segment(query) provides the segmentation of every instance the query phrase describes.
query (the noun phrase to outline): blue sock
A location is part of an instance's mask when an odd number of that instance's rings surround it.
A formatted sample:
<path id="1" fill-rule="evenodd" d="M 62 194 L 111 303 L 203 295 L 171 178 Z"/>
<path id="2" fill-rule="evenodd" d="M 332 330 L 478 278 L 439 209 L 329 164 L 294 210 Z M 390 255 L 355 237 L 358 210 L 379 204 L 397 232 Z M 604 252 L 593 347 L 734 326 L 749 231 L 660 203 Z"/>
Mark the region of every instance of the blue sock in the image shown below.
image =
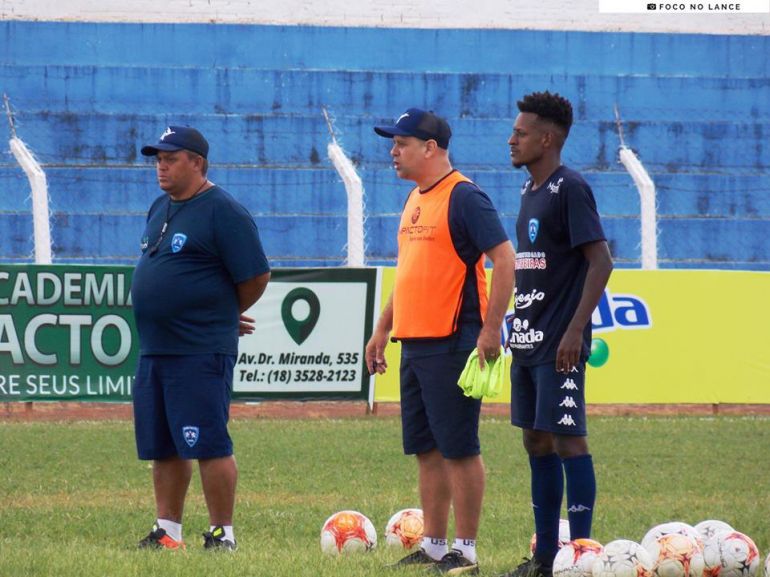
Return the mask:
<path id="1" fill-rule="evenodd" d="M 590 538 L 593 512 L 596 496 L 596 481 L 591 454 L 587 454 L 564 459 L 563 463 L 566 479 L 567 508 L 571 539 L 584 538 Z"/>
<path id="2" fill-rule="evenodd" d="M 534 556 L 540 563 L 546 566 L 551 566 L 558 549 L 559 522 L 564 488 L 564 480 L 561 460 L 556 453 L 540 457 L 530 456 L 532 501 L 535 522 L 536 542 L 536 548 Z"/>

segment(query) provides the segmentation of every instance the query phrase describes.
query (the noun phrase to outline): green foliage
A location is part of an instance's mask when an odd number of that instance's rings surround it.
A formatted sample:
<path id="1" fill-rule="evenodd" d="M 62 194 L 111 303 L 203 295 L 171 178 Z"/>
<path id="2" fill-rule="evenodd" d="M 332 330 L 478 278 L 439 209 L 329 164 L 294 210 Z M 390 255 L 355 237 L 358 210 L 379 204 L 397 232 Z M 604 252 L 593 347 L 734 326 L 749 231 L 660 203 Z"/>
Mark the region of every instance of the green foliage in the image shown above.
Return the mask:
<path id="1" fill-rule="evenodd" d="M 390 515 L 400 508 L 419 506 L 414 459 L 401 454 L 399 419 L 373 417 L 347 420 L 264 420 L 236 421 L 231 424 L 240 471 L 235 527 L 240 549 L 235 555 L 204 552 L 200 535 L 209 525 L 197 475 L 191 486 L 184 523 L 186 552 L 148 552 L 135 550 L 135 543 L 149 531 L 154 511 L 149 464 L 136 459 L 130 422 L 0 423 L 0 576 L 183 576 L 200 575 L 357 577 L 382 574 L 382 566 L 401 555 L 381 544 L 372 554 L 336 559 L 322 556 L 319 546 L 320 525 L 333 511 L 350 508 L 359 510 L 371 518 L 380 536 Z M 770 420 L 762 418 L 592 418 L 590 441 L 596 467 L 599 490 L 593 536 L 603 543 L 621 537 L 639 541 L 650 526 L 675 519 L 695 524 L 709 517 L 724 520 L 753 538 L 764 555 L 770 547 L 770 527 L 763 515 L 770 509 L 764 466 L 770 441 Z M 481 432 L 488 484 L 478 545 L 483 574 L 494 575 L 515 565 L 527 552 L 532 530 L 528 467 L 519 432 L 502 419 L 484 419 Z"/>

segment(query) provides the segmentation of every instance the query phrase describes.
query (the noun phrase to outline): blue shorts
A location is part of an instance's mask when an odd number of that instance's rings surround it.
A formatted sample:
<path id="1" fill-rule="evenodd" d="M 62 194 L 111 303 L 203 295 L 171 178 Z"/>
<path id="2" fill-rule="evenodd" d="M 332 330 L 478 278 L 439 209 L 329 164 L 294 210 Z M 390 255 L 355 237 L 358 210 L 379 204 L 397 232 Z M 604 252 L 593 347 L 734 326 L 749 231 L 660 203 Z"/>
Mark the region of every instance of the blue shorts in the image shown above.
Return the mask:
<path id="1" fill-rule="evenodd" d="M 585 362 L 579 363 L 574 371 L 566 375 L 556 371 L 555 362 L 532 366 L 521 366 L 514 362 L 511 367 L 511 421 L 513 425 L 523 428 L 549 432 L 560 435 L 587 436 L 585 398 Z"/>
<path id="2" fill-rule="evenodd" d="M 152 355 L 140 356 L 133 388 L 133 399 L 136 442 L 139 460 L 160 460 L 176 456 L 186 459 L 208 459 L 233 455 L 233 445 L 227 429 L 235 356 L 224 354 L 201 354 L 197 355 Z"/>
<path id="3" fill-rule="evenodd" d="M 406 358 L 402 355 L 400 374 L 400 387 L 403 445 L 405 454 L 421 454 L 437 448 L 444 458 L 457 459 L 481 454 L 478 430 L 481 401 L 465 396 L 457 383 L 471 351 Z"/>

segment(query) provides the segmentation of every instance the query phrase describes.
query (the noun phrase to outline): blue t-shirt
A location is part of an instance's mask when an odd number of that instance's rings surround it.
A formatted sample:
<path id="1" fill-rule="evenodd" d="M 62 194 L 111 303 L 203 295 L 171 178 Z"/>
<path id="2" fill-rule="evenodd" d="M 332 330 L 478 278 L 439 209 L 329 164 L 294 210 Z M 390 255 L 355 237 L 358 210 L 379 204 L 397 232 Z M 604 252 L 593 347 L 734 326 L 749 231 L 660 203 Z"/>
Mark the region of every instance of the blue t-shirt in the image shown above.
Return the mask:
<path id="1" fill-rule="evenodd" d="M 482 254 L 503 242 L 509 240 L 496 210 L 488 196 L 473 182 L 460 182 L 452 190 L 449 205 L 449 228 L 454 247 L 462 261 L 473 266 Z M 406 357 L 424 356 L 447 353 L 451 350 L 471 350 L 475 347 L 483 320 L 481 316 L 476 278 L 475 274 L 468 274 L 463 289 L 462 305 L 458 318 L 458 332 L 447 338 L 424 340 L 402 340 L 402 355 Z M 433 187 L 420 193 L 422 194 L 429 192 Z"/>
<path id="2" fill-rule="evenodd" d="M 510 333 L 509 344 L 516 362 L 526 366 L 555 361 L 558 345 L 579 304 L 589 263 L 584 257 L 579 246 L 591 242 L 605 240 L 593 193 L 579 173 L 561 165 L 538 189 L 532 189 L 532 179 L 528 179 L 521 191 L 521 206 L 516 225 L 517 244 L 516 265 L 515 313 L 509 327 Z M 591 322 L 584 329 L 582 360 L 588 359 L 591 337 Z"/>
<path id="3" fill-rule="evenodd" d="M 142 355 L 161 354 L 172 355 L 214 353 L 237 354 L 239 307 L 236 285 L 270 271 L 255 222 L 247 210 L 220 187 L 215 186 L 186 201 L 173 202 L 166 194 L 155 200 L 149 211 L 141 245 L 142 253 L 133 275 L 131 293 Z M 167 231 L 153 254 L 164 222 L 168 222 Z"/>

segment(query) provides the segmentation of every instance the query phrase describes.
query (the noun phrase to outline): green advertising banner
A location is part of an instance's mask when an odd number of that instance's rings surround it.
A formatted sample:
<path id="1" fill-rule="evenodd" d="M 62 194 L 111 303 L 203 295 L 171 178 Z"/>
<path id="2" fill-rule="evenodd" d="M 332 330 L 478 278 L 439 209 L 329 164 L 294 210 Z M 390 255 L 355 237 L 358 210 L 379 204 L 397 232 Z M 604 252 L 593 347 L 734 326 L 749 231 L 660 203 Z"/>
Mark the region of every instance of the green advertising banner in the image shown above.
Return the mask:
<path id="1" fill-rule="evenodd" d="M 0 265 L 0 401 L 87 400 L 110 401 L 130 401 L 138 348 L 129 292 L 133 267 L 76 266 Z"/>
<path id="2" fill-rule="evenodd" d="M 130 401 L 139 347 L 131 306 L 130 290 L 132 267 L 50 265 L 0 265 L 0 401 Z M 237 400 L 328 398 L 373 400 L 371 380 L 365 368 L 364 347 L 372 331 L 378 284 L 378 269 L 327 269 L 276 269 L 263 296 L 246 314 L 256 319 L 256 333 L 241 338 L 234 375 L 233 398 Z"/>

